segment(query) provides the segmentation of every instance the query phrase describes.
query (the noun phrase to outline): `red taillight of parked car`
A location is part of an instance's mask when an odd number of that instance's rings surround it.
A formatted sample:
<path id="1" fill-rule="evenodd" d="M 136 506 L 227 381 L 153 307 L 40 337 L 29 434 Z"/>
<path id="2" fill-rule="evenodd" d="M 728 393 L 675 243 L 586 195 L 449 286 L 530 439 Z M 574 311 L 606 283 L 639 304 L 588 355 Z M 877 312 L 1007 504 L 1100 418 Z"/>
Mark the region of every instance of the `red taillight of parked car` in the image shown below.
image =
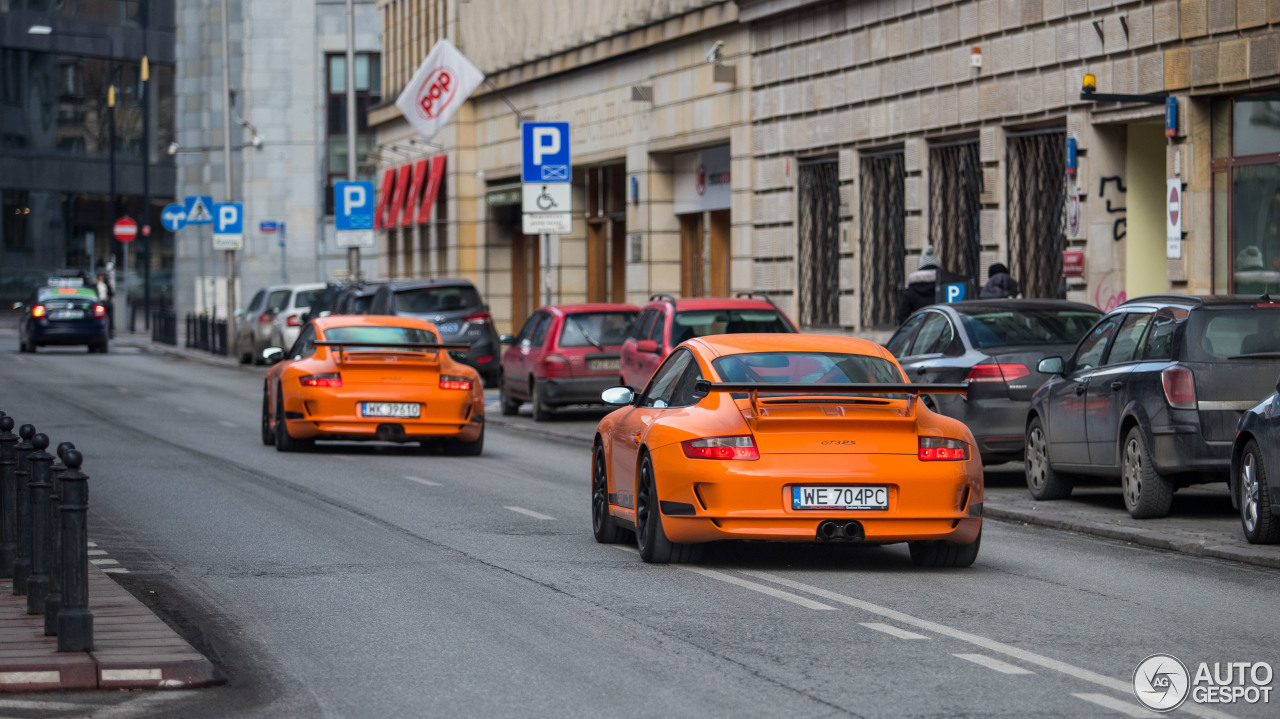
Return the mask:
<path id="1" fill-rule="evenodd" d="M 570 363 L 565 357 L 555 354 L 549 354 L 544 357 L 543 362 L 546 377 L 553 377 L 566 376 L 570 374 Z"/>
<path id="2" fill-rule="evenodd" d="M 492 323 L 492 318 L 490 312 L 479 312 L 468 315 L 462 319 L 464 323 L 470 325 L 483 325 Z"/>
<path id="3" fill-rule="evenodd" d="M 343 386 L 342 380 L 339 373 L 320 373 L 301 377 L 300 381 L 303 387 L 329 387 L 334 388 Z"/>
<path id="4" fill-rule="evenodd" d="M 918 447 L 918 460 L 923 461 L 960 461 L 969 459 L 969 445 L 962 440 L 938 437 L 920 437 Z"/>
<path id="5" fill-rule="evenodd" d="M 274 320 L 275 314 L 269 311 L 265 311 L 259 314 L 258 320 L 258 324 L 266 324 L 270 323 Z"/>
<path id="6" fill-rule="evenodd" d="M 46 310 L 45 306 L 37 304 L 31 308 L 31 314 L 33 318 L 40 318 L 46 316 Z"/>
<path id="7" fill-rule="evenodd" d="M 105 319 L 107 315 L 106 308 L 102 304 L 98 304 L 93 307 L 93 315 L 95 319 Z"/>
<path id="8" fill-rule="evenodd" d="M 300 327 L 302 324 L 301 320 L 299 316 L 295 314 L 288 317 L 286 321 L 286 325 L 290 327 Z"/>
<path id="9" fill-rule="evenodd" d="M 457 376 L 441 375 L 439 382 L 439 388 L 443 390 L 470 390 L 472 387 L 472 383 L 468 378 Z"/>
<path id="10" fill-rule="evenodd" d="M 1176 409 L 1196 409 L 1196 401 L 1194 379 L 1192 372 L 1187 367 L 1175 366 L 1163 370 L 1161 374 L 1163 391 L 1170 407 Z"/>
<path id="11" fill-rule="evenodd" d="M 757 460 L 760 456 L 759 451 L 751 435 L 705 438 L 684 441 L 680 444 L 686 457 L 694 459 L 744 460 Z"/>
<path id="12" fill-rule="evenodd" d="M 1030 371 L 1026 366 L 1014 364 L 979 364 L 972 367 L 965 379 L 971 383 L 1009 382 L 1029 376 Z"/>

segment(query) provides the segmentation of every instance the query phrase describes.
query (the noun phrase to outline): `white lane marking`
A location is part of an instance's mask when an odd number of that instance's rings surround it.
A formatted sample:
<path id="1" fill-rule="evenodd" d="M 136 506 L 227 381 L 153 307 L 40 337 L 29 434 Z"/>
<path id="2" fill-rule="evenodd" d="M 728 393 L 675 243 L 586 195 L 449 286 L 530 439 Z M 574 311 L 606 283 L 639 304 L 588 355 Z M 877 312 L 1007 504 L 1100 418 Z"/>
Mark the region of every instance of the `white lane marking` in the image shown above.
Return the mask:
<path id="1" fill-rule="evenodd" d="M 98 547 L 97 543 L 92 541 L 88 541 L 86 544 L 87 547 Z"/>
<path id="2" fill-rule="evenodd" d="M 554 520 L 554 517 L 536 512 L 525 508 L 513 506 L 507 506 L 505 509 L 531 517 L 540 520 Z"/>
<path id="3" fill-rule="evenodd" d="M 46 710 L 63 711 L 93 709 L 90 705 L 66 702 L 49 701 L 45 702 L 15 699 L 0 699 L 0 709 Z"/>
<path id="4" fill-rule="evenodd" d="M 758 570 L 741 570 L 746 574 L 853 607 L 894 620 L 901 624 L 905 624 L 963 641 L 1014 658 L 1108 688 L 1128 696 L 1132 694 L 1132 682 L 1122 681 L 1088 670 L 984 637 L 918 618 L 901 612 Z M 1180 710 L 1196 716 L 1212 719 L 1232 719 L 1231 715 L 1199 705 L 1184 704 Z"/>
<path id="5" fill-rule="evenodd" d="M 87 552 L 88 556 L 101 556 L 106 555 L 109 553 L 105 550 L 93 549 Z"/>
<path id="6" fill-rule="evenodd" d="M 122 567 L 106 567 L 101 569 L 102 572 L 112 574 L 120 574 L 129 573 L 129 569 Z"/>
<path id="7" fill-rule="evenodd" d="M 118 560 L 113 559 L 101 558 L 94 559 L 89 559 L 90 563 L 98 566 L 105 565 L 114 565 L 119 563 Z"/>
<path id="8" fill-rule="evenodd" d="M 193 414 L 195 410 L 185 407 L 178 407 L 178 410 L 183 413 L 188 414 Z"/>
<path id="9" fill-rule="evenodd" d="M 928 640 L 926 636 L 903 630 L 888 624 L 878 623 L 859 623 L 864 627 L 877 631 L 882 632 L 901 639 L 916 640 Z"/>
<path id="10" fill-rule="evenodd" d="M 810 599 L 765 585 L 743 579 L 720 571 L 697 567 L 677 564 L 673 564 L 672 567 L 761 593 L 814 610 L 836 610 L 836 608 Z M 618 545 L 609 545 L 626 552 L 638 554 L 638 550 L 633 547 Z"/>
<path id="11" fill-rule="evenodd" d="M 1146 710 L 1136 704 L 1117 699 L 1109 695 L 1090 693 L 1075 693 L 1071 695 L 1105 708 L 1113 710 L 1137 719 L 1146 719 L 1161 716 L 1153 712 Z"/>
<path id="12" fill-rule="evenodd" d="M 231 428 L 235 428 L 237 425 L 231 422 L 223 420 L 218 423 L 225 427 Z"/>
<path id="13" fill-rule="evenodd" d="M 1024 674 L 1035 674 L 1031 671 L 981 654 L 975 654 L 968 653 L 964 654 L 952 654 L 957 657 L 1005 674 L 1017 675 Z"/>
<path id="14" fill-rule="evenodd" d="M 442 486 L 441 483 L 413 476 L 405 476 L 404 478 L 409 481 L 421 484 L 425 486 L 436 487 Z"/>

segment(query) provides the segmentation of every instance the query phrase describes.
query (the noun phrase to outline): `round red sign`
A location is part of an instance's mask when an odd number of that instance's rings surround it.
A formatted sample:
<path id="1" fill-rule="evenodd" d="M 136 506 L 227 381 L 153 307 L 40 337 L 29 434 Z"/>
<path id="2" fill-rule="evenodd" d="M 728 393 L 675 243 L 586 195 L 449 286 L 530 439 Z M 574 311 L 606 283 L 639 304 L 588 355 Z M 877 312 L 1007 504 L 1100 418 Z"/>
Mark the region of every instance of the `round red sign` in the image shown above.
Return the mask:
<path id="1" fill-rule="evenodd" d="M 122 243 L 127 243 L 133 240 L 138 234 L 138 226 L 136 222 L 128 217 L 123 217 L 116 222 L 113 227 L 113 233 L 115 238 Z"/>
<path id="2" fill-rule="evenodd" d="M 1169 195 L 1169 215 L 1170 225 L 1175 226 L 1178 224 L 1178 220 L 1180 213 L 1180 199 L 1177 187 L 1171 187 Z"/>
<path id="3" fill-rule="evenodd" d="M 449 105 L 456 93 L 456 74 L 450 67 L 438 67 L 428 74 L 420 87 L 417 96 L 417 108 L 420 115 L 425 119 L 433 119 L 441 115 Z"/>

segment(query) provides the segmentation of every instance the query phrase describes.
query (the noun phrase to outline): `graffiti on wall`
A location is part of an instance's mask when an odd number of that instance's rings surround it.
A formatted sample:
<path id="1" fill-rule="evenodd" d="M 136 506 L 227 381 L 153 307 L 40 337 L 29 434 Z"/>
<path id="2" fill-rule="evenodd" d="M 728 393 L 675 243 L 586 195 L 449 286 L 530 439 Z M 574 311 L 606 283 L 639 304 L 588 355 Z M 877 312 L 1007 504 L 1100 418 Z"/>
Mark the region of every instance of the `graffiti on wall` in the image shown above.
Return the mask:
<path id="1" fill-rule="evenodd" d="M 1104 312 L 1108 312 L 1127 300 L 1127 295 L 1123 287 L 1123 274 L 1117 271 L 1111 271 L 1101 278 L 1094 289 L 1093 304 Z"/>
<path id="2" fill-rule="evenodd" d="M 1120 216 L 1113 221 L 1113 241 L 1119 241 L 1124 238 L 1127 232 L 1127 225 L 1126 206 L 1113 206 L 1111 198 L 1106 198 L 1106 211 L 1110 214 L 1119 214 Z M 1107 185 L 1114 182 L 1120 198 L 1123 198 L 1127 192 L 1126 188 L 1120 175 L 1100 178 L 1099 198 L 1105 198 Z"/>

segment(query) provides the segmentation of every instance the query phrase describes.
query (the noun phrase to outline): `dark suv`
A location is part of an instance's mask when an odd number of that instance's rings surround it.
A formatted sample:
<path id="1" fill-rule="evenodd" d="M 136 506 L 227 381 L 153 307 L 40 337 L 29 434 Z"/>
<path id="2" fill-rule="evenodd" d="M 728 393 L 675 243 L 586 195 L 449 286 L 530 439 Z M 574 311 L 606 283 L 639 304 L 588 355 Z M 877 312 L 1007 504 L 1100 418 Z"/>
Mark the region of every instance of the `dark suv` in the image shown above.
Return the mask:
<path id="1" fill-rule="evenodd" d="M 468 281 L 459 278 L 389 282 L 379 287 L 366 314 L 407 316 L 422 319 L 434 323 L 439 331 L 443 342 L 469 344 L 471 348 L 464 357 L 455 355 L 457 359 L 479 371 L 488 387 L 496 385 L 501 371 L 501 346 L 489 309 L 474 286 Z"/>
<path id="2" fill-rule="evenodd" d="M 1074 474 L 1120 478 L 1126 507 L 1134 518 L 1167 516 L 1175 489 L 1197 483 L 1226 480 L 1231 466 L 1231 446 L 1239 416 L 1269 392 L 1280 367 L 1280 304 L 1268 298 L 1153 296 L 1130 300 L 1103 317 L 1086 334 L 1069 358 L 1050 357 L 1040 362 L 1039 371 L 1054 374 L 1033 396 L 1026 429 L 1026 479 L 1035 499 L 1063 498 L 1071 493 Z"/>

